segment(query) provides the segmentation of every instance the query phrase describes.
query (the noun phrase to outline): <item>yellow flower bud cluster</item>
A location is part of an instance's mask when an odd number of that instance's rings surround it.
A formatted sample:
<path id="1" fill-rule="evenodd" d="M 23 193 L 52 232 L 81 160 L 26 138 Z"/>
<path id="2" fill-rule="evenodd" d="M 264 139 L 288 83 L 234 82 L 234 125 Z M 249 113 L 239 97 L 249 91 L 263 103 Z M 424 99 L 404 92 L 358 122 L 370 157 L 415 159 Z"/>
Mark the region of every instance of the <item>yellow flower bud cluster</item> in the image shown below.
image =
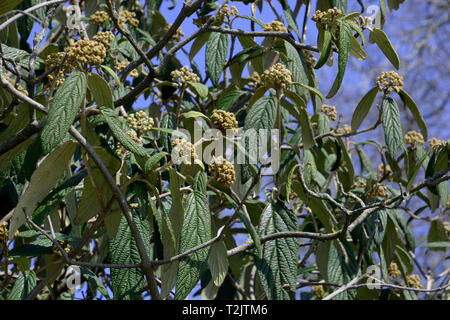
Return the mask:
<path id="1" fill-rule="evenodd" d="M 214 110 L 211 117 L 211 121 L 213 122 L 214 126 L 224 133 L 226 133 L 226 129 L 236 132 L 237 130 L 238 123 L 233 113 L 222 110 Z"/>
<path id="2" fill-rule="evenodd" d="M 174 163 L 177 164 L 185 163 L 186 164 L 191 164 L 193 160 L 197 158 L 194 145 L 190 142 L 182 138 L 177 138 L 172 142 L 173 150 L 172 155 L 174 156 L 173 159 Z"/>
<path id="3" fill-rule="evenodd" d="M 378 172 L 382 175 L 386 175 L 387 177 L 391 177 L 393 173 L 391 167 L 388 165 L 385 166 L 382 162 L 377 168 Z"/>
<path id="4" fill-rule="evenodd" d="M 200 77 L 191 70 L 193 69 L 189 69 L 188 66 L 183 66 L 181 69 L 172 71 L 171 74 L 173 82 L 179 82 L 182 84 L 186 84 L 188 81 L 193 82 L 200 82 Z"/>
<path id="5" fill-rule="evenodd" d="M 450 233 L 450 223 L 446 221 L 442 223 L 444 224 L 443 225 L 445 230 L 448 236 Z M 450 196 L 448 196 L 448 200 L 446 205 L 448 209 L 449 207 L 450 209 Z"/>
<path id="6" fill-rule="evenodd" d="M 8 222 L 5 221 L 0 223 L 0 243 L 5 243 L 7 241 L 8 237 Z"/>
<path id="7" fill-rule="evenodd" d="M 154 120 L 152 118 L 148 117 L 145 111 L 141 110 L 140 110 L 135 113 L 129 114 L 127 118 L 127 120 L 129 127 L 135 130 L 139 135 L 149 131 L 151 130 L 154 124 Z"/>
<path id="8" fill-rule="evenodd" d="M 312 287 L 311 285 L 311 290 L 316 300 L 320 300 L 324 298 L 325 292 L 324 287 L 321 285 L 313 285 Z"/>
<path id="9" fill-rule="evenodd" d="M 403 77 L 398 74 L 398 73 L 394 71 L 391 71 L 387 72 L 381 72 L 381 74 L 376 80 L 376 84 L 377 86 L 379 91 L 383 91 L 387 94 L 388 94 L 394 90 L 398 92 L 402 89 L 403 85 Z"/>
<path id="10" fill-rule="evenodd" d="M 416 274 L 410 274 L 406 276 L 406 279 L 408 286 L 420 289 L 424 288 L 423 287 L 420 281 L 420 277 Z"/>
<path id="11" fill-rule="evenodd" d="M 108 13 L 104 11 L 96 11 L 95 13 L 90 16 L 90 18 L 93 24 L 100 25 L 102 25 L 109 17 Z"/>
<path id="12" fill-rule="evenodd" d="M 337 118 L 337 114 L 336 107 L 334 106 L 327 105 L 323 104 L 321 108 L 321 112 L 323 112 L 331 121 L 335 121 Z"/>
<path id="13" fill-rule="evenodd" d="M 53 254 L 58 255 L 56 256 L 62 257 L 63 255 L 61 251 L 56 244 L 52 244 L 52 250 Z M 60 241 L 58 241 L 61 246 L 67 255 L 70 253 L 70 248 L 67 248 L 67 242 L 58 240 Z"/>
<path id="14" fill-rule="evenodd" d="M 184 35 L 184 33 L 182 31 L 181 27 L 179 27 L 176 32 L 172 35 L 172 39 L 173 39 L 179 42 Z M 165 26 L 163 30 L 164 30 L 164 33 L 167 33 L 172 26 L 172 24 L 169 24 Z"/>
<path id="15" fill-rule="evenodd" d="M 415 131 L 409 131 L 404 137 L 406 143 L 413 145 L 418 144 L 424 144 L 424 140 L 423 135 Z"/>
<path id="16" fill-rule="evenodd" d="M 69 73 L 73 72 L 76 66 L 76 61 L 68 56 L 64 61 L 64 58 L 67 54 L 63 52 L 50 53 L 52 54 L 47 55 L 46 60 L 46 69 L 48 70 L 55 66 L 62 65 L 57 68 L 51 73 L 47 76 L 50 82 L 56 81 L 55 85 L 58 87 L 64 82 L 65 75 Z"/>
<path id="17" fill-rule="evenodd" d="M 129 65 L 129 63 L 126 59 L 125 61 L 121 61 L 116 63 L 115 65 L 115 69 L 116 71 L 120 71 L 122 70 Z M 129 75 L 135 78 L 136 78 L 140 75 L 139 74 L 137 70 L 138 69 L 133 69 L 133 70 L 129 72 Z"/>
<path id="18" fill-rule="evenodd" d="M 387 191 L 387 187 L 384 185 L 380 183 L 374 183 L 374 184 L 370 186 L 368 191 L 367 194 L 369 198 L 378 196 L 379 197 L 385 198 L 389 196 L 388 192 Z"/>
<path id="19" fill-rule="evenodd" d="M 253 72 L 251 76 L 249 77 L 250 81 L 250 84 L 255 87 L 259 86 L 261 83 L 261 78 L 258 72 L 254 71 L 256 72 Z"/>
<path id="20" fill-rule="evenodd" d="M 212 177 L 220 184 L 227 188 L 228 188 L 234 183 L 235 179 L 235 170 L 233 164 L 228 161 L 221 156 L 214 159 L 213 163 L 209 164 L 209 169 Z"/>
<path id="21" fill-rule="evenodd" d="M 16 89 L 23 94 L 27 96 L 28 96 L 28 94 L 27 90 L 24 89 L 21 85 L 17 85 L 17 88 Z M 5 73 L 3 73 L 3 77 L 8 81 L 14 86 L 15 84 L 14 80 L 13 80 Z"/>
<path id="22" fill-rule="evenodd" d="M 351 126 L 350 126 L 346 124 L 344 124 L 342 128 L 338 128 L 337 132 L 340 134 L 347 134 L 351 133 Z"/>
<path id="23" fill-rule="evenodd" d="M 84 64 L 85 63 L 90 63 L 101 64 L 106 56 L 106 49 L 104 45 L 98 41 L 85 39 L 82 39 L 77 41 L 66 49 L 69 58 Z"/>
<path id="24" fill-rule="evenodd" d="M 317 61 L 317 59 L 313 53 L 308 50 L 305 50 L 304 48 L 303 52 L 308 68 L 313 69 Z"/>
<path id="25" fill-rule="evenodd" d="M 139 24 L 139 20 L 135 18 L 137 13 L 129 11 L 126 9 L 124 9 L 120 11 L 120 13 L 118 21 L 119 26 L 123 29 L 126 29 L 127 27 L 127 22 L 130 26 L 134 27 L 137 27 Z"/>
<path id="26" fill-rule="evenodd" d="M 281 22 L 277 20 L 274 20 L 264 25 L 264 31 L 286 32 L 288 31 L 284 24 Z"/>
<path id="27" fill-rule="evenodd" d="M 396 278 L 401 274 L 400 270 L 399 270 L 398 266 L 395 262 L 391 262 L 388 269 L 388 273 L 391 277 Z"/>
<path id="28" fill-rule="evenodd" d="M 434 149 L 440 149 L 442 147 L 446 146 L 446 141 L 443 141 L 438 139 L 434 137 L 430 139 L 429 142 L 430 147 Z"/>
<path id="29" fill-rule="evenodd" d="M 333 24 L 336 19 L 338 15 L 342 14 L 342 11 L 336 7 L 335 7 L 327 10 L 328 11 L 323 11 L 317 10 L 314 15 L 313 14 L 312 20 L 323 26 L 327 24 Z"/>
<path id="30" fill-rule="evenodd" d="M 283 64 L 277 63 L 268 70 L 265 70 L 261 77 L 261 81 L 264 86 L 268 88 L 273 88 L 277 90 L 282 89 L 286 89 L 291 83 L 291 71 L 286 68 Z"/>
<path id="31" fill-rule="evenodd" d="M 360 16 L 358 21 L 361 28 L 366 29 L 372 24 L 372 18 L 368 16 Z"/>
<path id="32" fill-rule="evenodd" d="M 224 4 L 223 6 L 218 13 L 218 14 L 214 23 L 214 25 L 220 25 L 224 22 L 225 18 L 230 19 L 231 15 L 235 15 L 235 16 L 239 14 L 239 12 L 236 6 L 231 6 L 231 10 L 228 4 Z"/>
<path id="33" fill-rule="evenodd" d="M 127 150 L 122 146 L 120 142 L 117 142 L 117 147 L 116 151 L 118 156 L 121 158 L 127 154 Z M 133 131 L 129 130 L 125 133 L 129 136 L 134 140 L 137 144 L 142 145 L 142 139 L 137 136 Z"/>
<path id="34" fill-rule="evenodd" d="M 110 31 L 100 31 L 95 35 L 93 36 L 93 40 L 103 44 L 105 47 L 109 47 L 109 46 L 111 42 L 114 38 L 115 37 L 114 34 Z"/>

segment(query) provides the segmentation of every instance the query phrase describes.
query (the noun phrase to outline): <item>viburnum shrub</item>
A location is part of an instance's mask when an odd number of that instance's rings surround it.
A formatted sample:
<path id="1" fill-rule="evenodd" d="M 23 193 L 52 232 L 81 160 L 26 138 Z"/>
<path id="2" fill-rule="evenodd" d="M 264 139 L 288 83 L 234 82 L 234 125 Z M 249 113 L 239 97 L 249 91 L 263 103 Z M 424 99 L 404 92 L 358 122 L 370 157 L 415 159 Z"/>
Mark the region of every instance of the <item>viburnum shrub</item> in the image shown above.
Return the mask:
<path id="1" fill-rule="evenodd" d="M 364 14 L 347 11 L 347 0 L 319 1 L 240 1 L 190 0 L 166 9 L 166 1 L 75 0 L 29 1 L 12 0 L 0 5 L 0 249 L 0 299 L 72 299 L 82 294 L 87 299 L 183 299 L 200 294 L 205 299 L 448 299 L 448 266 L 433 262 L 433 269 L 424 268 L 415 254 L 444 253 L 449 244 L 449 141 L 428 136 L 427 125 L 412 92 L 408 94 L 408 75 L 399 71 L 401 58 L 380 24 Z M 378 62 L 386 69 L 377 77 L 365 79 L 371 90 L 347 98 L 345 104 L 330 100 L 352 88 L 354 78 L 344 78 L 350 55 L 363 67 L 369 51 L 388 59 Z M 381 0 L 380 22 L 392 23 L 386 16 L 386 2 Z M 335 79 L 329 83 L 317 69 L 326 69 Z M 388 0 L 390 9 L 398 9 L 403 0 Z M 79 277 L 81 288 L 70 285 L 72 277 Z M 413 228 L 417 221 L 426 225 L 418 232 Z M 353 116 L 345 124 L 344 111 Z M 411 120 L 405 129 L 405 115 Z"/>

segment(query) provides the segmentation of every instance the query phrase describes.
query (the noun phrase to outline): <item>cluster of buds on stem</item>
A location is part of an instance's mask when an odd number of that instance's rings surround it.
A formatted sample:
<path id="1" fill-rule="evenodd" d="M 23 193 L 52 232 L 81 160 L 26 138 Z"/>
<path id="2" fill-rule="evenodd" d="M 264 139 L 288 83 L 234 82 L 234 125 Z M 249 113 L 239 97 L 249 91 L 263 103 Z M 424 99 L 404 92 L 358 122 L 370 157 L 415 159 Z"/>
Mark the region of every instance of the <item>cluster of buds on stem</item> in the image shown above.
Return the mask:
<path id="1" fill-rule="evenodd" d="M 173 148 L 172 153 L 172 159 L 175 164 L 180 164 L 182 163 L 187 164 L 191 164 L 197 157 L 194 145 L 190 142 L 182 138 L 178 138 L 171 142 Z"/>
<path id="2" fill-rule="evenodd" d="M 148 117 L 145 111 L 141 110 L 140 110 L 135 113 L 132 113 L 128 115 L 127 120 L 129 127 L 136 131 L 138 134 L 138 136 L 149 131 L 153 128 L 154 122 L 153 118 Z"/>
<path id="3" fill-rule="evenodd" d="M 115 70 L 119 72 L 125 68 L 129 65 L 129 63 L 126 59 L 125 61 L 121 61 L 116 63 L 115 66 Z M 134 69 L 129 72 L 129 75 L 135 78 L 136 78 L 140 75 L 139 74 L 137 70 L 138 69 Z"/>
<path id="4" fill-rule="evenodd" d="M 342 134 L 347 134 L 351 133 L 352 129 L 351 131 L 351 126 L 347 125 L 349 124 L 344 124 L 342 128 L 338 128 L 337 131 L 337 133 Z"/>
<path id="5" fill-rule="evenodd" d="M 134 27 L 136 27 L 139 25 L 139 21 L 140 20 L 136 19 L 136 13 L 134 12 L 132 12 L 126 9 L 122 9 L 120 12 L 118 22 L 119 26 L 123 29 L 126 29 L 127 27 L 127 22 L 130 26 Z"/>
<path id="6" fill-rule="evenodd" d="M 430 147 L 436 150 L 440 149 L 446 146 L 447 144 L 447 142 L 445 141 L 443 141 L 437 138 L 434 137 L 430 139 L 429 142 Z"/>
<path id="7" fill-rule="evenodd" d="M 51 83 L 55 82 L 56 87 L 59 87 L 64 81 L 66 74 L 73 72 L 76 66 L 76 62 L 73 58 L 69 58 L 64 52 L 58 52 L 56 53 L 52 53 L 46 56 L 46 69 L 48 70 L 56 66 L 59 66 L 52 72 L 47 76 Z M 67 58 L 64 60 L 65 56 Z"/>
<path id="8" fill-rule="evenodd" d="M 63 255 L 61 251 L 56 244 L 53 243 L 52 246 L 52 252 L 56 255 L 60 257 L 64 256 Z M 58 241 L 60 245 L 67 255 L 70 253 L 70 248 L 67 247 L 67 242 L 65 241 L 58 240 Z"/>
<path id="9" fill-rule="evenodd" d="M 312 287 L 311 285 L 311 290 L 316 300 L 320 300 L 324 298 L 325 292 L 323 285 L 313 285 Z"/>
<path id="10" fill-rule="evenodd" d="M 28 96 L 28 94 L 27 90 L 24 89 L 21 85 L 17 85 L 16 89 L 23 94 L 27 96 Z M 14 87 L 15 83 L 6 73 L 3 73 L 3 78 L 4 76 L 5 80 L 9 81 Z"/>
<path id="11" fill-rule="evenodd" d="M 328 24 L 328 25 L 332 25 L 335 22 L 338 15 L 342 14 L 342 11 L 336 7 L 326 10 L 328 11 L 323 11 L 317 10 L 311 19 L 320 25 L 324 26 Z"/>
<path id="12" fill-rule="evenodd" d="M 274 20 L 264 25 L 264 31 L 269 31 L 282 32 L 286 32 L 288 31 L 284 24 L 281 22 L 277 20 Z"/>
<path id="13" fill-rule="evenodd" d="M 303 52 L 308 68 L 313 69 L 317 61 L 317 59 L 313 53 L 308 50 L 303 49 Z"/>
<path id="14" fill-rule="evenodd" d="M 6 221 L 4 221 L 0 223 L 0 244 L 6 244 L 8 237 L 9 230 L 8 229 L 8 222 Z M 17 237 L 19 235 L 19 231 L 17 230 L 14 235 L 14 237 Z"/>
<path id="15" fill-rule="evenodd" d="M 183 85 L 187 84 L 187 82 L 200 82 L 200 77 L 191 70 L 193 69 L 189 69 L 188 66 L 183 66 L 181 69 L 172 71 L 171 74 L 173 83 L 174 82 L 180 83 Z"/>
<path id="16" fill-rule="evenodd" d="M 177 41 L 179 42 L 184 35 L 184 33 L 182 31 L 181 27 L 179 27 L 176 32 L 172 35 L 172 39 Z M 167 33 L 172 26 L 172 24 L 168 24 L 163 28 L 164 33 Z"/>
<path id="17" fill-rule="evenodd" d="M 109 17 L 108 13 L 104 11 L 95 11 L 90 17 L 91 20 L 93 24 L 100 25 L 102 25 Z"/>
<path id="18" fill-rule="evenodd" d="M 388 269 L 388 273 L 391 277 L 396 278 L 401 274 L 400 270 L 399 270 L 398 266 L 395 262 L 391 262 Z"/>
<path id="19" fill-rule="evenodd" d="M 118 156 L 121 158 L 127 154 L 127 150 L 124 148 L 120 142 L 117 142 L 116 151 Z M 129 136 L 134 140 L 137 144 L 142 145 L 142 139 L 137 136 L 133 131 L 129 130 L 125 133 Z"/>
<path id="20" fill-rule="evenodd" d="M 409 131 L 404 137 L 406 143 L 413 145 L 413 146 L 417 144 L 424 144 L 424 140 L 423 135 L 415 131 Z"/>
<path id="21" fill-rule="evenodd" d="M 93 36 L 93 40 L 103 44 L 105 47 L 109 47 L 109 46 L 111 42 L 114 38 L 115 37 L 114 34 L 110 31 L 100 31 L 95 35 Z"/>
<path id="22" fill-rule="evenodd" d="M 337 118 L 337 114 L 336 107 L 334 106 L 327 105 L 323 104 L 321 108 L 321 112 L 323 112 L 331 121 L 335 121 Z"/>
<path id="23" fill-rule="evenodd" d="M 394 90 L 398 92 L 402 89 L 403 85 L 403 77 L 398 74 L 398 73 L 394 71 L 390 71 L 388 72 L 382 72 L 380 76 L 376 78 L 376 84 L 377 86 L 379 91 L 384 91 L 386 95 L 387 94 L 388 94 Z"/>
<path id="24" fill-rule="evenodd" d="M 408 286 L 420 289 L 424 288 L 423 287 L 420 281 L 420 277 L 416 274 L 410 274 L 406 276 L 406 279 Z"/>
<path id="25" fill-rule="evenodd" d="M 228 4 L 224 4 L 222 8 L 219 11 L 216 20 L 215 19 L 214 25 L 221 25 L 225 20 L 226 17 L 229 21 L 231 16 L 232 15 L 236 16 L 239 15 L 239 12 L 236 6 L 231 6 L 231 9 Z"/>
<path id="26" fill-rule="evenodd" d="M 283 64 L 279 63 L 273 65 L 269 70 L 265 70 L 261 77 L 261 81 L 264 86 L 268 88 L 274 88 L 275 90 L 286 89 L 291 83 L 291 71 L 286 68 Z"/>
<path id="27" fill-rule="evenodd" d="M 214 110 L 211 117 L 211 120 L 216 128 L 218 128 L 222 133 L 226 133 L 226 130 L 232 130 L 233 132 L 237 132 L 237 129 L 238 123 L 233 113 L 222 110 Z"/>
<path id="28" fill-rule="evenodd" d="M 209 166 L 210 173 L 212 178 L 220 184 L 224 186 L 225 188 L 229 188 L 235 181 L 235 170 L 233 164 L 228 161 L 222 157 L 219 157 L 214 159 L 214 160 Z"/>
<path id="29" fill-rule="evenodd" d="M 106 47 L 100 42 L 93 40 L 85 39 L 81 39 L 70 45 L 66 50 L 69 59 L 79 62 L 83 64 L 90 63 L 99 64 L 103 63 L 106 56 Z"/>

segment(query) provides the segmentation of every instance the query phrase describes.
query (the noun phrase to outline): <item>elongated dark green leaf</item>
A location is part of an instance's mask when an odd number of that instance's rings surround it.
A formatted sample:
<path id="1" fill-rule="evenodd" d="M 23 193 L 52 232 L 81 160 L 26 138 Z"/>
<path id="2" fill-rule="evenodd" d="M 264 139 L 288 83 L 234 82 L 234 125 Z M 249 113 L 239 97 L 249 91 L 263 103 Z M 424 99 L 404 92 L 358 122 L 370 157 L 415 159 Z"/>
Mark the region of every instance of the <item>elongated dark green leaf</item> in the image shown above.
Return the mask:
<path id="1" fill-rule="evenodd" d="M 368 113 L 372 105 L 378 91 L 378 87 L 373 87 L 361 100 L 358 104 L 353 114 L 351 123 L 352 131 L 357 131 L 364 119 Z"/>
<path id="2" fill-rule="evenodd" d="M 245 119 L 244 129 L 273 129 L 276 119 L 277 110 L 276 109 L 276 98 L 272 96 L 263 96 L 254 103 L 250 110 Z"/>
<path id="3" fill-rule="evenodd" d="M 372 38 L 384 54 L 397 70 L 400 68 L 400 59 L 391 42 L 383 30 L 377 28 L 373 28 L 371 34 Z"/>
<path id="4" fill-rule="evenodd" d="M 301 84 L 307 84 L 309 83 L 307 67 L 301 52 L 298 50 L 288 42 L 284 41 L 286 52 L 287 61 L 286 62 L 286 67 L 290 70 L 292 74 L 291 76 L 292 82 L 297 82 Z M 306 101 L 308 101 L 309 94 L 308 89 L 303 86 L 291 85 L 290 90 L 295 92 Z"/>
<path id="5" fill-rule="evenodd" d="M 160 161 L 160 160 L 164 158 L 167 154 L 166 152 L 160 152 L 153 155 L 146 161 L 144 169 L 144 172 L 147 173 L 151 170 L 155 169 Z"/>
<path id="6" fill-rule="evenodd" d="M 90 72 L 87 79 L 89 90 L 93 97 L 99 107 L 108 107 L 113 108 L 113 98 L 111 89 L 109 85 L 102 77 L 95 73 Z"/>
<path id="7" fill-rule="evenodd" d="M 100 109 L 113 134 L 126 149 L 139 156 L 144 157 L 149 157 L 145 149 L 139 145 L 126 133 L 119 118 L 113 110 L 108 108 L 102 107 Z"/>
<path id="8" fill-rule="evenodd" d="M 208 39 L 210 35 L 210 32 L 207 32 L 203 33 L 197 37 L 196 38 L 191 47 L 189 55 L 189 59 L 192 61 L 195 56 L 200 50 L 206 42 Z"/>
<path id="9" fill-rule="evenodd" d="M 215 106 L 216 109 L 222 109 L 228 111 L 231 109 L 231 108 L 245 92 L 246 91 L 238 90 L 232 90 L 222 95 L 217 102 Z"/>
<path id="10" fill-rule="evenodd" d="M 32 216 L 33 222 L 40 226 L 44 222 L 46 218 L 63 200 L 73 189 L 77 185 L 81 182 L 82 179 L 86 176 L 87 172 L 86 170 L 83 170 L 67 180 L 56 188 L 47 196 L 41 201 L 39 205 L 34 212 Z"/>
<path id="11" fill-rule="evenodd" d="M 396 102 L 391 98 L 387 98 L 383 101 L 382 120 L 386 144 L 389 152 L 392 157 L 395 158 L 399 149 L 404 148 L 404 138 L 401 124 L 400 113 Z"/>
<path id="12" fill-rule="evenodd" d="M 427 158 L 430 151 L 429 149 L 427 153 L 426 151 L 422 156 L 416 163 L 410 173 L 408 180 L 407 187 L 406 185 L 407 192 L 409 192 L 411 188 L 419 170 L 425 159 Z"/>
<path id="13" fill-rule="evenodd" d="M 43 200 L 47 195 L 55 186 L 56 183 L 67 167 L 69 161 L 74 153 L 76 145 L 73 141 L 67 141 L 46 157 L 34 172 L 32 176 L 28 187 L 20 198 L 10 222 L 10 238 L 14 235 L 15 231 L 25 223 L 25 213 L 29 216 L 34 212 L 39 202 Z"/>
<path id="14" fill-rule="evenodd" d="M 36 285 L 36 276 L 35 272 L 31 270 L 28 270 L 20 274 L 20 275 L 15 282 L 13 287 L 8 297 L 8 300 L 25 300 L 34 288 Z"/>
<path id="15" fill-rule="evenodd" d="M 3 0 L 1 1 L 0 2 L 0 14 L 3 14 L 12 10 L 16 8 L 20 3 L 24 1 L 25 0 Z"/>
<path id="16" fill-rule="evenodd" d="M 207 71 L 210 76 L 212 83 L 216 86 L 218 85 L 223 69 L 227 61 L 227 57 L 229 41 L 229 36 L 226 34 L 212 32 L 207 42 L 206 49 L 205 58 Z"/>
<path id="17" fill-rule="evenodd" d="M 294 31 L 298 37 L 300 39 L 301 39 L 301 35 L 298 29 L 298 27 L 295 18 L 291 9 L 288 5 L 286 0 L 283 0 L 279 2 L 281 2 L 283 6 L 283 10 L 286 20 L 288 24 Z"/>
<path id="18" fill-rule="evenodd" d="M 124 215 L 122 216 L 117 234 L 109 243 L 109 254 L 111 263 L 118 264 L 133 264 L 140 263 L 141 260 L 137 246 Z M 134 298 L 139 295 L 142 288 L 146 283 L 142 268 L 130 268 L 122 269 L 112 268 L 111 273 L 112 290 L 115 300 L 129 300 Z M 133 217 L 140 233 L 148 254 L 151 255 L 150 238 L 150 231 L 148 223 L 146 219 L 140 219 L 139 214 L 133 213 Z"/>
<path id="19" fill-rule="evenodd" d="M 432 243 L 437 243 L 447 241 L 449 240 L 444 224 L 441 221 L 437 220 L 433 220 L 430 226 L 428 233 L 427 239 L 428 245 L 425 246 L 432 248 L 436 248 L 438 250 L 445 250 L 442 246 L 440 247 L 436 245 L 434 245 L 428 246 Z"/>
<path id="20" fill-rule="evenodd" d="M 338 240 L 334 240 L 329 249 L 330 249 L 328 259 L 328 281 L 333 282 L 331 283 L 345 284 L 352 280 L 356 276 L 357 272 L 357 264 L 356 259 L 352 250 L 347 242 Z M 347 290 L 339 294 L 333 299 L 338 300 L 353 300 L 356 296 L 356 292 L 353 290 Z"/>
<path id="21" fill-rule="evenodd" d="M 339 39 L 339 44 L 338 67 L 338 73 L 336 78 L 330 91 L 327 96 L 328 99 L 333 97 L 338 91 L 342 83 L 344 77 L 345 71 L 347 64 L 348 56 L 350 49 L 352 45 L 352 38 L 353 36 L 351 27 L 344 21 L 340 26 Z"/>
<path id="22" fill-rule="evenodd" d="M 227 254 L 227 249 L 223 240 L 212 245 L 211 250 L 210 257 L 209 255 L 208 263 L 214 285 L 218 287 L 222 284 L 225 279 L 229 266 Z"/>
<path id="23" fill-rule="evenodd" d="M 286 300 L 290 299 L 289 290 L 295 290 L 297 270 L 297 264 L 299 252 L 299 240 L 296 238 L 281 238 L 262 244 L 263 255 L 262 259 L 257 259 L 256 265 L 260 279 L 269 300 Z M 274 201 L 267 205 L 262 215 L 259 228 L 260 236 L 266 236 L 274 233 L 297 230 L 297 219 L 294 213 L 289 209 L 285 207 L 283 203 Z M 290 288 L 285 288 L 286 284 Z"/>
<path id="24" fill-rule="evenodd" d="M 299 118 L 300 124 L 302 128 L 302 136 L 303 148 L 307 149 L 311 148 L 315 143 L 314 134 L 308 114 L 305 107 L 305 103 L 301 97 L 296 93 L 292 91 L 285 91 L 285 95 L 294 102 L 297 107 L 299 114 Z"/>
<path id="25" fill-rule="evenodd" d="M 262 27 L 266 26 L 265 25 L 265 23 L 260 19 L 256 17 L 247 15 L 239 15 L 236 17 L 238 17 L 250 20 L 256 23 Z"/>
<path id="26" fill-rule="evenodd" d="M 79 269 L 82 276 L 87 280 L 93 291 L 94 292 L 98 291 L 104 296 L 108 298 L 109 298 L 109 295 L 107 290 L 103 283 L 101 281 L 89 268 L 81 266 Z M 76 268 L 75 265 L 74 268 Z"/>
<path id="27" fill-rule="evenodd" d="M 207 88 L 204 84 L 197 82 L 189 82 L 191 81 L 187 82 L 190 84 L 201 98 L 206 98 L 208 95 L 208 86 Z"/>
<path id="28" fill-rule="evenodd" d="M 420 111 L 420 110 L 414 100 L 410 97 L 408 93 L 402 89 L 401 89 L 399 93 L 400 96 L 404 104 L 408 107 L 412 114 L 416 122 L 420 129 L 425 141 L 428 139 L 427 128 L 425 121 Z"/>
<path id="29" fill-rule="evenodd" d="M 82 224 L 99 213 L 101 209 L 95 190 L 90 177 L 89 176 L 84 179 L 84 186 L 75 217 L 73 222 L 78 225 Z M 89 159 L 90 164 L 95 181 L 97 186 L 101 192 L 103 201 L 107 203 L 112 197 L 113 193 L 108 183 L 92 159 Z M 120 160 L 115 157 L 104 149 L 95 150 L 110 173 L 114 176 L 120 167 Z M 113 234 L 109 235 L 113 237 Z"/>
<path id="30" fill-rule="evenodd" d="M 211 239 L 211 219 L 206 197 L 206 195 L 198 191 L 194 191 L 187 196 L 185 207 L 185 215 L 180 238 L 179 252 L 182 253 Z M 179 261 L 179 265 L 176 283 L 175 299 L 179 300 L 184 299 L 195 286 L 200 279 L 203 272 L 206 266 L 210 248 L 203 248 L 183 258 Z"/>
<path id="31" fill-rule="evenodd" d="M 75 72 L 65 80 L 52 99 L 48 113 L 46 123 L 42 131 L 41 136 L 42 149 L 44 153 L 48 153 L 60 143 L 65 137 L 79 110 L 86 93 L 86 79 L 84 74 L 80 72 Z"/>
<path id="32" fill-rule="evenodd" d="M 317 63 L 314 67 L 314 69 L 318 69 L 322 67 L 327 61 L 331 52 L 332 45 L 331 38 L 331 31 L 325 28 L 324 33 L 323 40 L 322 49 L 320 53 L 320 57 Z"/>
<path id="33" fill-rule="evenodd" d="M 184 210 L 182 200 L 182 195 L 179 190 L 181 182 L 179 177 L 174 169 L 170 169 L 169 172 L 171 196 L 172 201 L 169 213 L 168 215 L 165 214 L 165 210 L 162 210 L 164 221 L 158 222 L 162 224 L 161 230 L 162 240 L 164 241 L 163 252 L 165 258 L 170 258 L 178 253 L 178 247 L 180 238 L 180 234 L 184 219 Z M 178 260 L 162 266 L 161 271 L 161 279 L 162 283 L 161 290 L 161 295 L 164 297 L 168 295 L 176 283 L 178 264 Z"/>

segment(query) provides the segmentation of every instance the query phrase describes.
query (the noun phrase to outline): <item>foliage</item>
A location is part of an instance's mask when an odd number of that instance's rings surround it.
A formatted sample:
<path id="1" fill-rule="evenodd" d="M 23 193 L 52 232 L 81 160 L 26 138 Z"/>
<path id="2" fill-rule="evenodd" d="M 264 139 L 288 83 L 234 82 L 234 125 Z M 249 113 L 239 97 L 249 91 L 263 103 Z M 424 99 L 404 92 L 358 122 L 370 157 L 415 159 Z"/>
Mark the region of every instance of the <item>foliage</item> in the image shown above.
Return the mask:
<path id="1" fill-rule="evenodd" d="M 365 63 L 367 46 L 376 46 L 396 70 L 401 67 L 401 57 L 382 28 L 388 14 L 385 0 L 380 0 L 382 23 L 374 23 L 358 12 L 347 12 L 347 0 L 307 1 L 304 18 L 284 0 L 277 7 L 260 0 L 245 1 L 238 6 L 251 6 L 252 15 L 240 15 L 232 1 L 194 0 L 170 8 L 178 13 L 170 25 L 162 13 L 164 2 L 107 0 L 73 1 L 76 10 L 68 10 L 64 0 L 50 6 L 41 1 L 13 1 L 0 5 L 1 68 L 0 77 L 0 242 L 1 246 L 0 299 L 70 299 L 80 292 L 69 285 L 73 268 L 88 286 L 86 299 L 184 299 L 200 293 L 204 299 L 427 299 L 448 297 L 449 273 L 435 274 L 426 291 L 418 274 L 426 276 L 415 255 L 417 248 L 444 253 L 450 244 L 448 218 L 450 199 L 448 190 L 450 142 L 428 137 L 427 126 L 412 92 L 407 92 L 400 74 L 388 70 L 372 81 L 374 87 L 354 99 L 351 126 L 336 118 L 340 108 L 323 104 L 353 84 L 345 79 L 350 55 Z M 335 81 L 320 85 L 316 70 L 336 64 Z M 417 219 L 430 224 L 426 238 L 420 238 L 411 227 Z M 402 118 L 411 113 L 418 131 L 403 131 Z M 185 19 L 194 23 L 193 31 L 186 36 L 179 26 Z M 43 25 L 30 44 L 26 42 L 34 23 Z M 306 38 L 306 27 L 317 30 L 317 41 Z M 273 10 L 279 21 L 263 21 L 268 10 Z M 374 109 L 378 117 L 371 126 L 363 127 Z M 366 133 L 383 132 L 382 142 L 367 137 Z M 387 1 L 390 10 L 397 10 L 403 0 Z M 149 106 L 135 112 L 145 98 L 151 101 Z M 204 52 L 203 66 L 193 60 Z M 317 12 L 308 15 L 315 4 Z"/>

